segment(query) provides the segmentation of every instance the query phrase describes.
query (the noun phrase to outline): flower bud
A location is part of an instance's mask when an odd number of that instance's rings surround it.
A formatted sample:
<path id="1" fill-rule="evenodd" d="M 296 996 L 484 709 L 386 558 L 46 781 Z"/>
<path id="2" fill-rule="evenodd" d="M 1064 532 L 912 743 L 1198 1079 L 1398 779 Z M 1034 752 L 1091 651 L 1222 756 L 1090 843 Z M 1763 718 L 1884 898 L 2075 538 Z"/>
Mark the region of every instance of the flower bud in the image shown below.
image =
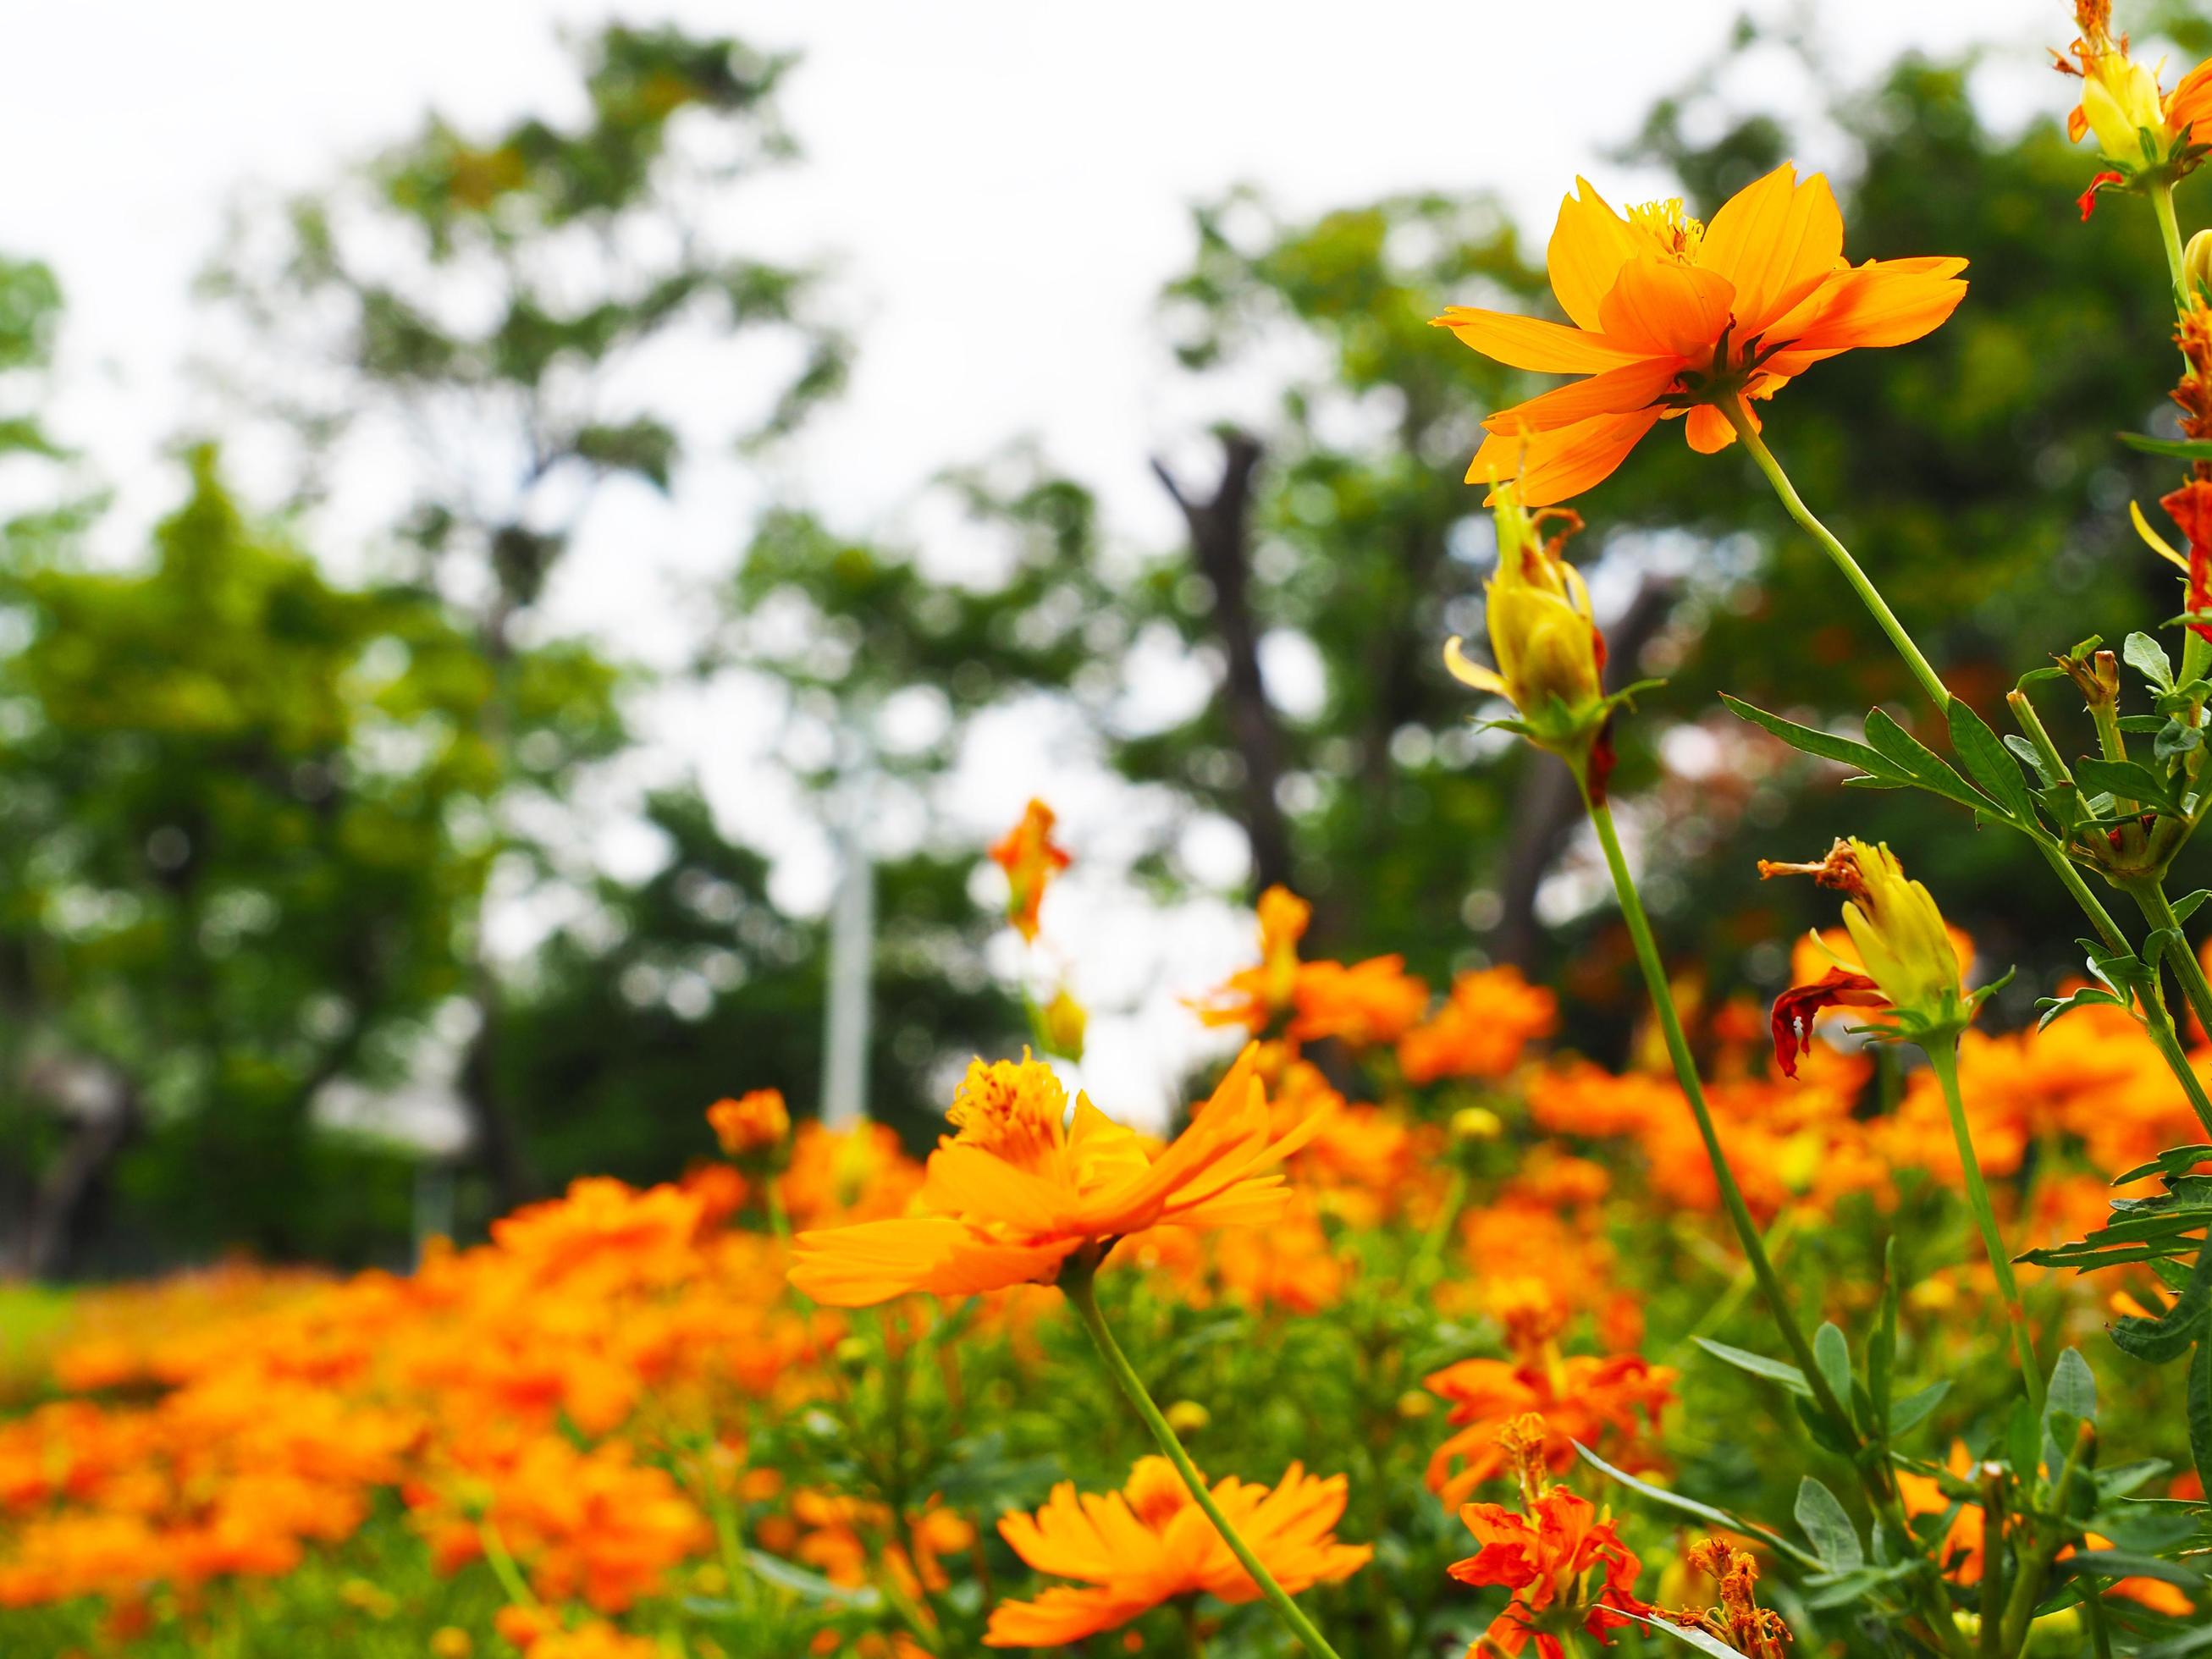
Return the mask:
<path id="1" fill-rule="evenodd" d="M 1499 1138 L 1504 1128 L 1504 1121 L 1496 1112 L 1482 1106 L 1467 1106 L 1455 1112 L 1449 1121 L 1449 1132 L 1455 1141 L 1465 1143 L 1492 1141 Z"/>
<path id="2" fill-rule="evenodd" d="M 2084 82 L 2081 107 L 2104 158 L 2129 167 L 2154 165 L 2162 161 L 2165 115 L 2155 74 L 2115 52 L 2100 58 Z"/>
<path id="3" fill-rule="evenodd" d="M 1073 1061 L 1079 1061 L 1083 1056 L 1087 1024 L 1087 1010 L 1064 988 L 1060 989 L 1041 1012 L 1041 1035 L 1048 1051 Z"/>
<path id="4" fill-rule="evenodd" d="M 1496 489 L 1494 510 L 1498 551 L 1498 575 L 1486 586 L 1487 628 L 1496 670 L 1486 669 L 1468 660 L 1455 639 L 1446 648 L 1447 666 L 1463 683 L 1507 699 L 1540 734 L 1537 740 L 1554 748 L 1596 723 L 1603 698 L 1603 642 L 1593 622 L 1588 592 L 1578 573 L 1559 556 L 1564 534 L 1547 544 L 1539 533 L 1539 520 L 1521 506 L 1510 484 L 1501 483 Z"/>
<path id="5" fill-rule="evenodd" d="M 1201 1432 L 1211 1423 L 1211 1413 L 1204 1405 L 1195 1401 L 1184 1399 L 1168 1405 L 1163 1414 L 1170 1427 L 1181 1437 Z"/>
<path id="6" fill-rule="evenodd" d="M 2192 235 L 2185 250 L 2185 274 L 2187 283 L 2193 292 L 2212 298 L 2212 229 L 2203 229 Z"/>
<path id="7" fill-rule="evenodd" d="M 775 1149 L 790 1135 L 791 1123 L 784 1098 L 778 1090 L 766 1089 L 752 1091 L 739 1097 L 721 1099 L 708 1108 L 706 1115 L 725 1152 L 733 1158 L 750 1158 Z"/>

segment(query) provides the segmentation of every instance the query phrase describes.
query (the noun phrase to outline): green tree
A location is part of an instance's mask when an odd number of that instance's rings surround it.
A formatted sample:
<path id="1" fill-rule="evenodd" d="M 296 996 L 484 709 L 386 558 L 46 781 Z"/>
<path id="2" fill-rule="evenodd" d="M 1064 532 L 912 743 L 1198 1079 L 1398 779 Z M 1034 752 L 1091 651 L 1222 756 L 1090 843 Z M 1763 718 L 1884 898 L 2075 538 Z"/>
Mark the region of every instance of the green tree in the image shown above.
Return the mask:
<path id="1" fill-rule="evenodd" d="M 158 530 L 149 563 L 121 571 L 86 568 L 61 551 L 18 548 L 0 590 L 13 647 L 0 661 L 0 700 L 9 722 L 0 764 L 0 990 L 5 1000 L 4 1133 L 35 1181 L 14 1256 L 34 1273 L 65 1268 L 104 1188 L 115 1188 L 118 1231 L 155 1233 L 169 1249 L 248 1243 L 270 1251 L 360 1254 L 395 1231 L 392 1182 L 365 1179 L 379 1162 L 313 1131 L 310 1109 L 323 1086 L 344 1074 L 390 1073 L 411 1025 L 465 983 L 455 932 L 479 899 L 494 842 L 479 826 L 509 775 L 480 736 L 494 676 L 474 641 L 421 589 L 337 587 L 296 548 L 246 523 L 204 447 L 191 454 L 190 497 Z M 526 653 L 511 665 L 513 705 L 536 755 L 592 747 L 609 727 L 610 675 L 586 654 L 558 648 Z M 534 779 L 559 787 L 559 763 Z"/>
<path id="2" fill-rule="evenodd" d="M 652 361 L 686 352 L 689 375 L 726 374 L 729 435 L 753 444 L 781 434 L 843 378 L 845 343 L 811 319 L 809 273 L 750 256 L 718 233 L 734 189 L 793 152 L 775 111 L 775 90 L 789 64 L 729 39 L 614 26 L 589 39 L 579 52 L 586 116 L 572 127 L 533 116 L 476 135 L 433 115 L 420 133 L 331 186 L 246 218 L 207 287 L 243 330 L 240 379 L 294 444 L 296 501 L 317 501 L 349 454 L 348 434 L 380 421 L 413 445 L 406 501 L 392 512 L 391 530 L 428 580 L 466 609 L 495 687 L 479 711 L 479 736 L 511 775 L 520 778 L 513 667 L 524 641 L 543 632 L 536 609 L 601 483 L 623 477 L 668 492 L 686 458 L 684 434 L 635 391 Z M 482 1155 L 502 1204 L 518 1201 L 539 1186 L 502 1055 L 508 989 L 479 941 L 469 988 L 479 1017 L 463 1080 Z M 500 820 L 514 868 L 549 875 L 544 842 L 505 811 Z"/>

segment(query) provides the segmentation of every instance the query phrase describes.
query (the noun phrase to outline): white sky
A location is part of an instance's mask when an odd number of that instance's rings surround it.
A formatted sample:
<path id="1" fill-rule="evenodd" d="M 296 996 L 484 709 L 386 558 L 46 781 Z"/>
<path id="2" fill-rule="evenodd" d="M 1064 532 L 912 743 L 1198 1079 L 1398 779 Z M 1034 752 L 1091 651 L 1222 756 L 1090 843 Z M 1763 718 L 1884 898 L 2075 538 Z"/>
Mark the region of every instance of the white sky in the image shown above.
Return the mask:
<path id="1" fill-rule="evenodd" d="M 1237 408 L 1236 388 L 1196 386 L 1173 368 L 1152 326 L 1154 295 L 1188 255 L 1188 203 L 1250 179 L 1297 211 L 1414 188 L 1500 188 L 1541 238 L 1558 195 L 1583 170 L 1619 201 L 1650 185 L 1602 161 L 1655 97 L 1711 56 L 1741 9 L 1735 0 L 1470 0 L 1325 6 L 1243 0 L 1125 0 L 1111 8 L 1036 0 L 807 0 L 614 7 L 574 0 L 385 0 L 372 8 L 258 0 L 77 0 L 13 9 L 0 76 L 0 151 L 13 162 L 0 201 L 0 248 L 50 260 L 70 300 L 58 426 L 120 495 L 106 537 L 128 549 L 179 488 L 161 458 L 194 406 L 183 369 L 199 326 L 187 290 L 241 185 L 303 185 L 410 130 L 431 105 L 465 128 L 574 106 L 558 28 L 669 18 L 804 53 L 783 103 L 808 159 L 756 190 L 763 249 L 836 262 L 836 306 L 862 345 L 854 390 L 763 477 L 692 477 L 672 507 L 629 495 L 594 519 L 551 602 L 560 617 L 647 658 L 666 653 L 678 607 L 672 583 L 725 567 L 763 493 L 815 502 L 842 527 L 929 531 L 916 495 L 941 468 L 983 458 L 1023 434 L 1103 493 L 1115 535 L 1151 546 L 1169 543 L 1176 527 L 1146 464 Z M 1942 52 L 1977 40 L 2014 46 L 1984 91 L 2008 115 L 2064 106 L 2055 76 L 2031 75 L 2028 48 L 2071 34 L 2062 0 L 1828 0 L 1814 9 L 1849 74 L 1866 74 L 1909 45 Z M 1163 993 L 1202 986 L 1243 951 L 1245 923 L 1218 910 L 1178 933 L 1171 969 L 1151 929 L 1101 890 L 1068 896 L 1066 919 L 1102 930 L 1083 990 L 1142 1006 L 1100 1030 L 1093 1048 L 1166 1046 L 1179 1064 L 1183 1020 Z M 1016 733 L 962 799 L 979 844 L 1045 778 L 1076 847 L 1110 866 L 1125 799 L 1099 779 L 1055 766 L 1051 732 Z M 669 708 L 653 716 L 659 767 L 700 769 L 725 812 L 747 831 L 745 769 L 732 751 L 743 708 Z M 1090 1068 L 1103 1105 L 1148 1105 L 1161 1061 L 1133 1057 Z"/>

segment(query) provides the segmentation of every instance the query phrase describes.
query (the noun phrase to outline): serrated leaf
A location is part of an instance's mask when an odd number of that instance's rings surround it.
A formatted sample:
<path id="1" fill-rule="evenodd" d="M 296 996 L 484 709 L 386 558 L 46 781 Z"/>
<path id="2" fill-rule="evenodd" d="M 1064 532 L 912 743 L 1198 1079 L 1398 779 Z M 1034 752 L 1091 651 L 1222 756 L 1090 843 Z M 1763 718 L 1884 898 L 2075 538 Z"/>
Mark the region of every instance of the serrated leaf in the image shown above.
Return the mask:
<path id="1" fill-rule="evenodd" d="M 1884 711 L 1876 708 L 1867 715 L 1864 727 L 1868 743 L 1887 763 L 1887 771 L 1902 775 L 1920 787 L 1983 813 L 1991 812 L 1996 803 L 1968 784 L 1941 758 L 1911 736 Z"/>
<path id="2" fill-rule="evenodd" d="M 2173 669 L 2166 652 L 2152 635 L 2138 631 L 2129 634 L 2124 640 L 2122 652 L 2123 659 L 2160 690 L 2171 690 L 2174 684 Z"/>
<path id="3" fill-rule="evenodd" d="M 1800 1369 L 1785 1362 L 1700 1337 L 1693 1339 L 1697 1346 L 1724 1362 L 1747 1372 L 1778 1383 L 1801 1396 L 1810 1397 L 1812 1391 L 1808 1382 Z"/>
<path id="4" fill-rule="evenodd" d="M 1939 1380 L 1897 1401 L 1889 1413 L 1888 1432 L 1892 1439 L 1900 1438 L 1918 1427 L 1930 1417 L 1950 1391 L 1952 1385 L 1948 1380 Z"/>
<path id="5" fill-rule="evenodd" d="M 1863 1547 L 1848 1514 L 1830 1490 L 1810 1475 L 1802 1477 L 1794 1510 L 1795 1517 L 1826 1568 L 1837 1572 L 1856 1571 L 1865 1565 Z"/>
<path id="6" fill-rule="evenodd" d="M 2187 1174 L 2199 1164 L 2212 1160 L 2212 1145 L 2197 1144 L 2168 1149 L 2152 1160 L 2112 1177 L 2112 1184 L 2115 1186 L 2127 1185 L 2152 1175 L 2180 1176 Z M 2201 899 L 2204 895 L 2201 892 L 2189 896 L 2192 899 Z M 2180 915 L 2180 905 L 2176 905 L 2176 914 Z"/>
<path id="7" fill-rule="evenodd" d="M 2033 804 L 2018 766 L 1989 726 L 1961 697 L 1954 696 L 1948 705 L 1948 718 L 1951 744 L 1973 783 L 2008 810 L 2014 819 L 2025 824 L 2034 822 Z"/>
<path id="8" fill-rule="evenodd" d="M 2201 1248 L 2185 1291 L 2161 1318 L 2122 1316 L 2108 1328 L 2114 1344 L 2130 1357 L 2151 1364 L 2164 1364 L 2180 1357 L 2192 1342 L 2202 1339 L 2212 1317 L 2212 1247 Z"/>
<path id="9" fill-rule="evenodd" d="M 2212 1493 L 2212 1340 L 2197 1342 L 2187 1376 L 2185 1407 L 2192 1459 L 2203 1491 Z"/>
<path id="10" fill-rule="evenodd" d="M 1800 751 L 1857 769 L 1873 775 L 1905 781 L 1876 750 L 1866 744 L 1787 720 L 1723 693 L 1721 700 L 1735 714 L 1760 726 Z"/>
<path id="11" fill-rule="evenodd" d="M 1584 1461 L 1606 1477 L 1661 1504 L 1715 1524 L 1756 1536 L 1804 1567 L 1818 1570 L 1823 1562 L 1771 1529 L 1714 1506 L 1644 1482 L 1610 1464 L 1578 1441 L 1574 1443 L 1575 1450 Z"/>

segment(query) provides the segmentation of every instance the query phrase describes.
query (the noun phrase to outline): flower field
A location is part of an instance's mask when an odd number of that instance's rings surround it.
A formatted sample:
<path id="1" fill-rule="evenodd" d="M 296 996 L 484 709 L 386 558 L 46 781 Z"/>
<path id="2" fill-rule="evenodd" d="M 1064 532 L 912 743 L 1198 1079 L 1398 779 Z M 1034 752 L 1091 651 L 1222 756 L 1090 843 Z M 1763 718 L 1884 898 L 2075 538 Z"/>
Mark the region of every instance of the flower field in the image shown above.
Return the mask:
<path id="1" fill-rule="evenodd" d="M 0 1629 L 28 1652 L 606 1656 L 946 1653 L 1110 1637 L 1118 1651 L 1280 1651 L 1269 1613 L 1095 1363 L 1060 1292 L 1030 1284 L 847 1311 L 789 1289 L 793 1232 L 816 1260 L 849 1223 L 901 1224 L 931 1180 L 884 1127 L 792 1133 L 759 1101 L 712 1114 L 734 1152 L 644 1191 L 597 1179 L 499 1223 L 489 1244 L 434 1255 L 414 1276 L 338 1279 L 243 1268 L 81 1297 L 10 1381 L 19 1408 L 0 1433 Z M 1096 1302 L 1239 1529 L 1342 1653 L 1427 1654 L 1483 1633 L 1505 1648 L 1560 1604 L 1679 1612 L 1723 1605 L 1709 1535 L 1759 1559 L 1761 1605 L 1848 1639 L 1792 1509 L 1798 1467 L 1843 1486 L 1836 1459 L 1790 1409 L 1805 1385 L 1776 1358 L 1680 1089 L 1663 1071 L 1612 1072 L 1552 1048 L 1553 998 L 1506 969 L 1470 972 L 1438 994 L 1387 957 L 1349 964 L 1298 957 L 1304 906 L 1279 891 L 1262 903 L 1260 959 L 1194 1013 L 1255 1037 L 1176 1145 L 1224 1125 L 1209 1202 L 1133 1234 L 1097 1271 Z M 1759 1011 L 1724 1005 L 1692 1025 L 1746 1201 L 1796 1293 L 1845 1330 L 1895 1318 L 1897 1455 L 1906 1513 L 1942 1525 L 1947 1580 L 1971 1599 L 1983 1570 L 1981 1510 L 1958 1498 L 1971 1450 L 2017 1392 L 1935 1077 L 1815 1041 L 1792 1083 L 1768 1074 Z M 2087 1008 L 2041 1031 L 1966 1038 L 1960 1068 L 1976 1145 L 2014 1243 L 2059 1245 L 2101 1218 L 2109 1182 L 2192 1127 L 2142 1031 L 2120 1011 Z M 2109 1371 L 2096 1417 L 2114 1449 L 2112 1496 L 2189 1497 L 2201 1489 L 2169 1449 L 2181 1406 L 2169 1371 Z M 1066 1103 L 1046 1061 L 975 1065 L 952 1103 L 952 1152 L 1005 1146 L 994 1124 L 1056 1125 Z M 2089 1348 L 2142 1283 L 2028 1269 L 2021 1288 L 2040 1342 Z M 2191 1596 L 2168 1578 L 2119 1574 L 2106 1592 L 2112 1629 L 2185 1629 Z M 886 1276 L 1010 1271 L 996 1264 L 940 1269 L 913 1243 Z M 1115 1135 L 1114 1155 L 1156 1171 L 1170 1153 Z M 2130 1521 L 2137 1534 L 2172 1534 L 2155 1505 Z M 810 1280 L 827 1300 L 854 1289 L 817 1265 Z M 1341 1088 L 1306 1056 L 1324 1048 L 1345 1065 Z"/>
<path id="2" fill-rule="evenodd" d="M 1158 1135 L 1117 1121 L 1070 1085 L 1087 1018 L 1069 987 L 1029 998 L 1030 1048 L 965 1066 L 920 1158 L 883 1122 L 834 1131 L 742 1077 L 698 1111 L 696 1161 L 662 1185 L 589 1177 L 396 1275 L 237 1267 L 0 1305 L 0 1655 L 489 1659 L 914 1659 L 1001 1650 L 1356 1659 L 1673 1652 L 1988 1656 L 2212 1654 L 2212 974 L 2171 878 L 2212 801 L 2203 737 L 2212 695 L 2212 230 L 2185 240 L 2172 190 L 2211 155 L 2212 62 L 2172 82 L 2134 59 L 2101 0 L 2084 0 L 2063 69 L 2081 82 L 2069 131 L 2098 153 L 2071 234 L 2140 209 L 2155 219 L 2167 263 L 2143 277 L 2179 353 L 2140 367 L 2147 397 L 2171 391 L 2179 435 L 2129 439 L 2175 470 L 2170 494 L 2127 514 L 2177 613 L 2038 658 L 1986 718 L 1956 691 L 1784 471 L 1790 383 L 1845 352 L 1910 350 L 1970 301 L 1966 261 L 1934 249 L 1854 262 L 1828 182 L 1784 161 L 1697 221 L 1677 200 L 1617 210 L 1586 180 L 1563 199 L 1547 260 L 1559 320 L 1454 305 L 1435 341 L 1565 382 L 1488 416 L 1469 474 L 1497 537 L 1482 642 L 1435 641 L 1478 715 L 1565 768 L 1646 994 L 1615 1066 L 1569 1046 L 1558 994 L 1502 966 L 1427 983 L 1395 954 L 1331 960 L 1308 902 L 1279 884 L 1257 896 L 1249 963 L 1187 1006 L 1220 1055 Z M 1729 701 L 1769 759 L 1948 802 L 1959 836 L 2024 837 L 2081 912 L 2081 969 L 2009 1030 L 1988 1005 L 2011 975 L 1946 921 L 1920 849 L 1857 836 L 1843 790 L 1832 845 L 1777 847 L 1759 873 L 1832 898 L 1836 923 L 1794 945 L 1788 990 L 1761 1006 L 1669 970 L 1608 798 L 1617 741 L 1644 685 L 1620 684 L 1570 547 L 1629 453 L 1677 419 L 1691 450 L 1747 460 L 1899 653 L 1921 698 L 1845 733 Z M 1060 933 L 1054 888 L 1072 858 L 1040 800 L 989 854 L 1040 983 L 1087 945 Z M 2068 756 L 2038 706 L 2078 699 L 2095 751 Z"/>

